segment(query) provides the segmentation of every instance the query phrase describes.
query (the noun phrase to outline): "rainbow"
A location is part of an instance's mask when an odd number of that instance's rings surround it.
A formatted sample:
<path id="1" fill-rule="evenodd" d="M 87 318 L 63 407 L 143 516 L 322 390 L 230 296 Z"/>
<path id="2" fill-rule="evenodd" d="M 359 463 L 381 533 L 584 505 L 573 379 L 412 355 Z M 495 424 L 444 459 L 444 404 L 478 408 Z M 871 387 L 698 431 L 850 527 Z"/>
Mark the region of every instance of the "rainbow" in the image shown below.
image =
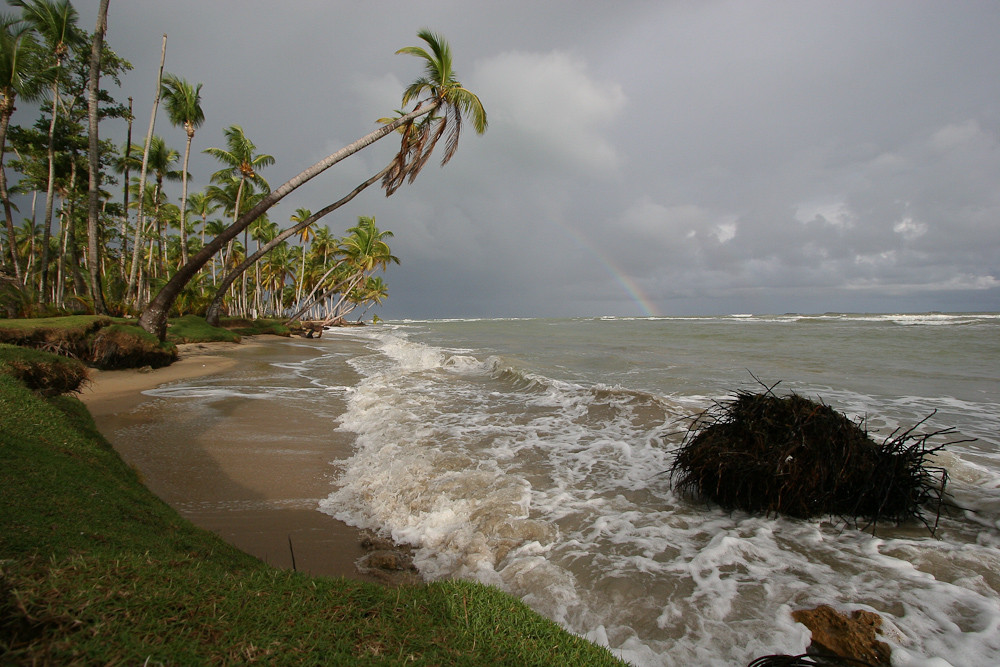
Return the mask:
<path id="1" fill-rule="evenodd" d="M 651 300 L 641 289 L 634 280 L 618 267 L 607 255 L 580 232 L 561 221 L 553 220 L 552 222 L 562 229 L 580 246 L 592 255 L 598 262 L 623 289 L 628 296 L 638 305 L 644 316 L 649 317 L 657 316 L 657 309 Z"/>

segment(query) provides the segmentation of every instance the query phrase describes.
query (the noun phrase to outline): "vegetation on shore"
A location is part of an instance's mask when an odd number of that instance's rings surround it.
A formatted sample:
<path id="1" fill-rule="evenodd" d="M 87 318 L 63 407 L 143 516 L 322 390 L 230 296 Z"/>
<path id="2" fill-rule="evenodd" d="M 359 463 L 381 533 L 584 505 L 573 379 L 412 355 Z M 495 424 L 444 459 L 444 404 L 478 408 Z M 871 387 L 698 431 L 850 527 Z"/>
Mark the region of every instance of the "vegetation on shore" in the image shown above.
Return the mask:
<path id="1" fill-rule="evenodd" d="M 429 664 L 621 665 L 609 652 L 567 632 L 496 589 L 469 582 L 453 581 L 393 589 L 370 583 L 309 576 L 270 567 L 189 523 L 146 489 L 99 433 L 82 403 L 73 396 L 45 397 L 24 384 L 17 365 L 77 363 L 41 352 L 0 345 L 0 491 L 0 651 L 6 664 L 189 664 L 264 662 L 268 664 Z"/>
<path id="2" fill-rule="evenodd" d="M 167 340 L 162 342 L 127 319 L 83 315 L 61 317 L 22 319 L 0 319 L 0 344 L 9 344 L 51 352 L 73 358 L 103 370 L 149 366 L 155 368 L 168 365 L 177 359 L 176 344 L 200 342 L 240 342 L 241 337 L 267 334 L 288 336 L 292 330 L 280 320 L 251 320 L 240 318 L 223 318 L 218 327 L 210 326 L 203 317 L 188 315 L 170 320 Z"/>
<path id="3" fill-rule="evenodd" d="M 463 124 L 482 135 L 488 122 L 480 99 L 457 80 L 449 45 L 441 36 L 425 29 L 417 33 L 423 45 L 403 47 L 397 53 L 418 58 L 423 72 L 401 92 L 403 111 L 393 118 L 372 118 L 376 128 L 272 189 L 263 173 L 277 158 L 261 151 L 238 124 L 223 128 L 224 145 L 200 149 L 217 160 L 221 168 L 202 182 L 187 172 L 197 129 L 221 125 L 202 109 L 202 85 L 164 71 L 168 37 L 164 35 L 149 125 L 142 143 L 132 143 L 133 104 L 122 105 L 101 83 L 119 85 L 132 66 L 106 43 L 108 1 L 101 1 L 94 33 L 86 33 L 70 0 L 7 0 L 16 11 L 0 15 L 0 199 L 4 214 L 4 232 L 0 234 L 0 317 L 32 317 L 79 313 L 133 317 L 140 328 L 164 341 L 167 318 L 195 314 L 218 326 L 222 315 L 291 321 L 303 317 L 337 323 L 356 311 L 363 315 L 389 295 L 380 272 L 398 261 L 386 243 L 393 233 L 378 228 L 373 217 L 363 216 L 339 238 L 318 222 L 378 182 L 388 196 L 416 178 L 443 137 L 443 165 L 454 156 Z M 271 212 L 286 196 L 346 158 L 391 135 L 400 137 L 399 149 L 388 164 L 319 212 L 303 208 L 271 218 Z M 161 101 L 176 134 L 184 133 L 183 152 L 153 132 Z M 121 147 L 98 136 L 102 122 L 128 137 Z M 181 183 L 179 197 L 168 196 L 171 181 Z M 15 116 L 20 105 L 36 117 Z"/>
<path id="4" fill-rule="evenodd" d="M 156 368 L 168 365 L 177 359 L 177 349 L 173 341 L 161 341 L 125 319 L 84 315 L 75 316 L 25 319 L 0 319 L 0 342 L 46 351 L 73 358 L 104 370 L 150 366 Z"/>

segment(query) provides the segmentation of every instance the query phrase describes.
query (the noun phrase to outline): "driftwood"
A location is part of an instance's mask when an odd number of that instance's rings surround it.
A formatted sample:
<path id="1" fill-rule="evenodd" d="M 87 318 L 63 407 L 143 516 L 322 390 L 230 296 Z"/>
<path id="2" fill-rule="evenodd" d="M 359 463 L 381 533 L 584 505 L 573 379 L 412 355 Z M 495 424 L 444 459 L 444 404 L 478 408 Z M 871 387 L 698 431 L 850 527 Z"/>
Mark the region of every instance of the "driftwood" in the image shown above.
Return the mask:
<path id="1" fill-rule="evenodd" d="M 879 444 L 869 436 L 863 420 L 853 421 L 824 404 L 793 394 L 778 397 L 770 386 L 760 393 L 738 392 L 732 400 L 718 403 L 695 419 L 669 471 L 677 489 L 710 500 L 727 509 L 783 514 L 798 518 L 837 515 L 856 525 L 863 521 L 873 527 L 882 520 L 897 524 L 917 518 L 934 534 L 946 499 L 947 470 L 930 464 L 929 456 L 955 441 L 931 447 L 929 439 L 954 432 L 951 428 L 918 435 L 916 431 L 929 417 L 909 429 L 895 431 Z"/>

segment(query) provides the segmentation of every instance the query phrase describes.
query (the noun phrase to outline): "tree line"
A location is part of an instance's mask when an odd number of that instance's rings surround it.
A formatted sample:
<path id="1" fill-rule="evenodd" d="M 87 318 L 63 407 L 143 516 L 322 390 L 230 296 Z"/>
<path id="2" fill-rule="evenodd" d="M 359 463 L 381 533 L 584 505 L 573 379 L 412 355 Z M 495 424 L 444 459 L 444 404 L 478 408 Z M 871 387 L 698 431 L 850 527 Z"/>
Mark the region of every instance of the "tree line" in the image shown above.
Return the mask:
<path id="1" fill-rule="evenodd" d="M 164 34 L 154 101 L 144 140 L 133 141 L 132 99 L 123 105 L 100 82 L 118 85 L 132 66 L 105 43 L 109 0 L 101 0 L 96 27 L 90 34 L 78 25 L 78 15 L 69 0 L 7 0 L 12 12 L 0 15 L 0 196 L 4 212 L 4 233 L 0 235 L 0 306 L 9 318 L 76 312 L 137 316 L 142 327 L 163 339 L 168 315 L 201 314 L 216 325 L 221 315 L 338 321 L 359 309 L 362 315 L 389 295 L 380 272 L 398 261 L 387 243 L 393 232 L 379 229 L 373 217 L 363 216 L 340 237 L 317 222 L 378 182 L 388 196 L 417 176 L 443 138 L 443 165 L 455 154 L 464 119 L 481 135 L 487 128 L 486 113 L 477 95 L 463 87 L 455 75 L 450 47 L 442 37 L 424 28 L 417 33 L 423 44 L 396 51 L 419 59 L 423 71 L 402 93 L 403 110 L 378 121 L 378 128 L 272 189 L 265 174 L 276 158 L 261 151 L 238 124 L 224 128 L 225 146 L 202 148 L 220 167 L 200 189 L 192 187 L 188 166 L 197 131 L 207 122 L 201 104 L 202 85 L 164 71 L 167 38 Z M 318 212 L 300 208 L 283 218 L 270 212 L 285 196 L 340 161 L 390 134 L 399 137 L 399 149 L 388 164 Z M 185 129 L 186 141 L 182 149 L 171 147 L 154 129 L 161 104 L 171 125 Z M 100 122 L 109 119 L 128 122 L 127 140 L 120 146 L 100 137 Z M 13 120 L 18 102 L 37 103 L 38 118 Z M 172 202 L 164 186 L 169 182 L 181 183 L 180 199 Z"/>

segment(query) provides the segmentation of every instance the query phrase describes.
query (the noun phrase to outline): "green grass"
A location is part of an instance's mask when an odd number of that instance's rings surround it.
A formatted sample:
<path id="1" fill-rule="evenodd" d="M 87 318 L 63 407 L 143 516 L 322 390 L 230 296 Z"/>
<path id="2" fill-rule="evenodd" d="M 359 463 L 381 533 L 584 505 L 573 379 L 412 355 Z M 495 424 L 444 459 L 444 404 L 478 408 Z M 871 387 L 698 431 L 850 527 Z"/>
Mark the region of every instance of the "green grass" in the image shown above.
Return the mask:
<path id="1" fill-rule="evenodd" d="M 242 336 L 249 336 L 267 334 L 282 336 L 289 336 L 291 331 L 289 327 L 285 326 L 282 320 L 264 319 L 221 318 L 220 323 L 223 327 Z"/>
<path id="2" fill-rule="evenodd" d="M 114 369 L 146 366 L 161 367 L 176 361 L 177 352 L 173 342 L 161 342 L 134 324 L 134 320 L 96 316 L 82 315 L 59 317 L 23 319 L 0 319 L 0 342 L 38 349 L 75 358 L 103 369 Z"/>
<path id="3" fill-rule="evenodd" d="M 605 650 L 569 634 L 513 598 L 493 588 L 459 580 L 391 590 L 376 584 L 309 576 L 270 567 L 189 523 L 149 492 L 100 435 L 83 405 L 73 397 L 42 398 L 0 367 L 0 545 L 0 662 L 7 664 L 225 664 L 257 662 L 278 665 L 420 664 L 425 665 L 621 665 Z"/>
<path id="4" fill-rule="evenodd" d="M 31 348 L 0 343 L 0 372 L 11 374 L 30 389 L 49 396 L 79 392 L 89 379 L 86 368 L 76 360 L 44 352 Z"/>
<path id="5" fill-rule="evenodd" d="M 124 320 L 102 316 L 86 315 L 75 315 L 71 316 L 38 318 L 0 319 L 0 330 L 23 331 L 33 331 L 39 329 L 46 329 L 67 330 L 92 328 L 96 325 L 101 326 L 114 319 Z"/>
<path id="6" fill-rule="evenodd" d="M 211 327 L 204 318 L 194 315 L 187 315 L 182 317 L 170 319 L 167 334 L 167 340 L 177 343 L 208 342 L 240 342 L 240 335 L 221 327 Z"/>

